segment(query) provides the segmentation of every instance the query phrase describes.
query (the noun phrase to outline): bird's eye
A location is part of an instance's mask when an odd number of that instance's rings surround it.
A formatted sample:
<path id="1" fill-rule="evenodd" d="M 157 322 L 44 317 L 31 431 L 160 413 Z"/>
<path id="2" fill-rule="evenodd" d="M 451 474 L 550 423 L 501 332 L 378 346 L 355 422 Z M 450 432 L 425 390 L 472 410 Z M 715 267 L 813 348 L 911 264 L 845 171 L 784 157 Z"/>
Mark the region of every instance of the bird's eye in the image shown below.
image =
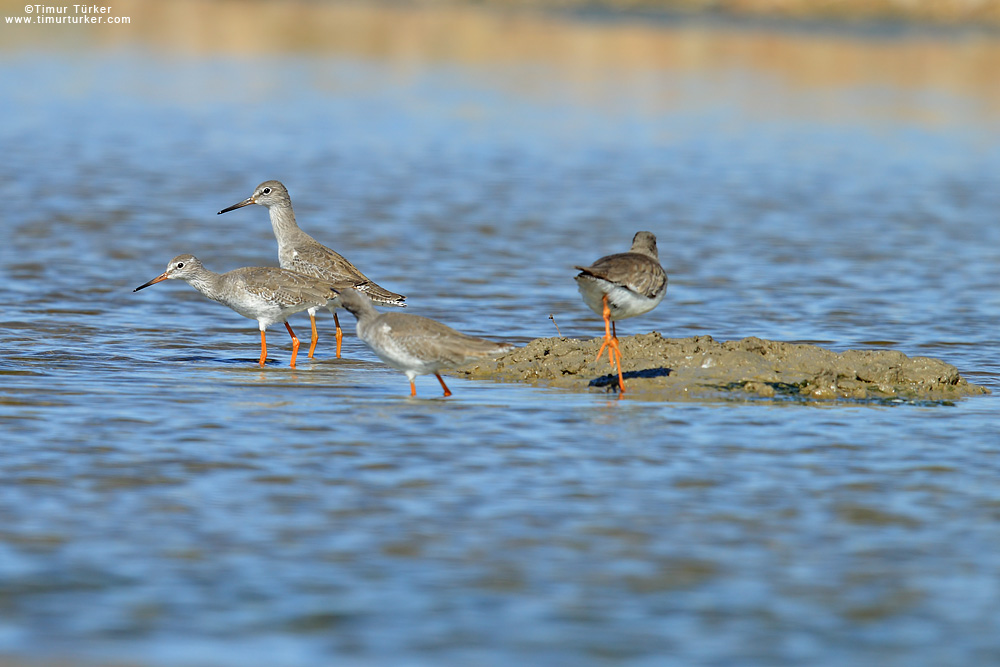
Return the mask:
<path id="1" fill-rule="evenodd" d="M 262 194 L 266 195 L 271 193 L 271 188 L 269 187 L 264 187 L 266 188 L 262 189 Z"/>
<path id="2" fill-rule="evenodd" d="M 176 264 L 176 268 L 179 269 L 183 268 L 184 266 L 184 262 L 179 262 Z"/>

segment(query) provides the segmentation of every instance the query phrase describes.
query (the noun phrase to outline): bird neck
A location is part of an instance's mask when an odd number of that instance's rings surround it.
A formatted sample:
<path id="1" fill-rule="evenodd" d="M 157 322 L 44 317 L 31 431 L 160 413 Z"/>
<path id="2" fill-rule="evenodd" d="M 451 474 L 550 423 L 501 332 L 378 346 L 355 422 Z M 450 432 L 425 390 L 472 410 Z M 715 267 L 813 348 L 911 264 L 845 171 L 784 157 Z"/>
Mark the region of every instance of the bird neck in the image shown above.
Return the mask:
<path id="1" fill-rule="evenodd" d="M 297 224 L 293 210 L 291 205 L 273 205 L 269 207 L 269 214 L 274 234 L 280 243 L 284 240 L 294 236 L 301 231 Z"/>
<path id="2" fill-rule="evenodd" d="M 379 312 L 369 300 L 364 300 L 356 303 L 352 303 L 348 310 L 357 318 L 357 327 L 359 332 L 371 325 L 380 314 Z"/>
<path id="3" fill-rule="evenodd" d="M 629 252 L 646 256 L 658 262 L 659 261 L 657 248 L 646 243 L 634 243 Z"/>
<path id="4" fill-rule="evenodd" d="M 223 292 L 222 288 L 223 276 L 205 268 L 201 268 L 195 273 L 185 277 L 185 281 L 205 296 L 218 301 Z"/>

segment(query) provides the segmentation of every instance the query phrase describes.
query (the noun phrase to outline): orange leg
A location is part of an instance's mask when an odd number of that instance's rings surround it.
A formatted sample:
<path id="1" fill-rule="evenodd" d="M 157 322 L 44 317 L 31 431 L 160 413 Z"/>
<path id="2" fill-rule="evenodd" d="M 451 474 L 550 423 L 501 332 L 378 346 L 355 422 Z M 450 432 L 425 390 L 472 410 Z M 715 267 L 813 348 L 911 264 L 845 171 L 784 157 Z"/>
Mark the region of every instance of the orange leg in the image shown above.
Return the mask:
<path id="1" fill-rule="evenodd" d="M 608 348 L 609 356 L 609 363 L 614 364 L 611 349 L 612 334 L 611 329 L 612 323 L 610 319 L 610 310 L 608 303 L 607 295 L 604 295 L 602 300 L 603 304 L 603 315 L 606 331 L 604 339 L 595 361 L 599 361 L 606 347 Z"/>
<path id="2" fill-rule="evenodd" d="M 451 393 L 440 374 L 434 373 L 440 383 L 444 391 L 444 397 L 452 396 L 452 391 Z"/>
<path id="3" fill-rule="evenodd" d="M 615 354 L 617 358 L 617 365 L 620 393 L 625 393 L 625 388 L 622 371 L 621 362 L 621 354 L 617 338 L 613 338 L 613 343 Z"/>
<path id="4" fill-rule="evenodd" d="M 259 362 L 260 366 L 264 366 L 266 362 L 266 356 L 267 352 L 265 331 L 261 328 L 261 356 Z"/>
<path id="5" fill-rule="evenodd" d="M 334 315 L 336 330 L 336 358 L 341 358 L 341 348 L 342 344 L 343 334 L 339 320 L 339 319 L 335 311 Z"/>
<path id="6" fill-rule="evenodd" d="M 311 327 L 311 334 L 312 336 L 308 353 L 308 358 L 313 358 L 318 339 L 315 316 L 314 314 L 310 313 Z"/>
<path id="7" fill-rule="evenodd" d="M 300 343 L 299 339 L 295 335 L 287 321 L 284 323 L 292 339 L 292 343 L 293 351 L 291 359 L 290 367 L 295 368 L 295 363 Z"/>
<path id="8" fill-rule="evenodd" d="M 615 324 L 611 321 L 607 295 L 603 296 L 603 315 L 606 329 L 605 338 L 595 361 L 599 361 L 605 348 L 607 348 L 609 357 L 609 362 L 612 367 L 617 366 L 617 370 L 619 379 L 619 388 L 621 393 L 625 393 L 625 388 L 621 366 L 621 353 L 616 333 Z"/>
<path id="9" fill-rule="evenodd" d="M 620 394 L 625 392 L 625 387 L 622 374 L 621 361 L 622 357 L 616 332 L 615 323 L 612 321 L 612 333 L 614 349 L 616 357 L 618 369 Z"/>
<path id="10" fill-rule="evenodd" d="M 414 380 L 410 380 L 411 396 L 411 397 L 415 397 L 416 395 L 416 389 L 415 385 Z"/>

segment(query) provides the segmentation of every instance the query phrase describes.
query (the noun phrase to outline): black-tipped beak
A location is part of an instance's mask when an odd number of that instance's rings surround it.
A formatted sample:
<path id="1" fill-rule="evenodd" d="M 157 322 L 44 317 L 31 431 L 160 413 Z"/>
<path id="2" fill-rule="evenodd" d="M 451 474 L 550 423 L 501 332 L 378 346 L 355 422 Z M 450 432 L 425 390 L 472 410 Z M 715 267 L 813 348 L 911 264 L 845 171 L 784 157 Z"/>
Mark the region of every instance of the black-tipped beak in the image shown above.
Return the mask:
<path id="1" fill-rule="evenodd" d="M 237 209 L 256 203 L 252 196 L 238 203 L 219 211 L 217 214 L 221 214 Z"/>
<path id="2" fill-rule="evenodd" d="M 165 271 L 164 273 L 153 279 L 134 289 L 133 292 L 136 292 L 157 283 L 167 279 L 169 277 Z"/>

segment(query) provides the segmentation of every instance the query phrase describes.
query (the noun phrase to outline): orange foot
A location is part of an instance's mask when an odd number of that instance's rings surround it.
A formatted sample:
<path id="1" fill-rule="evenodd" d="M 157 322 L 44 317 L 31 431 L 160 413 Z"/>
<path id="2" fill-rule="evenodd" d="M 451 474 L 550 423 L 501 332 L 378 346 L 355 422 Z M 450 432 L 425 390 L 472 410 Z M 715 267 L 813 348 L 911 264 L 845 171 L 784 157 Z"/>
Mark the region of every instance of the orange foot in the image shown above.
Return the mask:
<path id="1" fill-rule="evenodd" d="M 440 374 L 435 373 L 435 375 L 439 381 L 444 391 L 444 397 L 448 397 L 452 395 L 452 393 L 446 385 L 443 379 Z"/>
<path id="2" fill-rule="evenodd" d="M 604 294 L 603 301 L 603 314 L 606 330 L 605 336 L 595 361 L 599 361 L 606 347 L 607 348 L 609 357 L 609 364 L 613 367 L 617 366 L 617 370 L 619 379 L 619 388 L 621 393 L 625 393 L 625 389 L 621 367 L 621 354 L 618 340 L 614 328 L 614 324 L 610 318 L 610 309 L 608 303 L 608 297 Z"/>

